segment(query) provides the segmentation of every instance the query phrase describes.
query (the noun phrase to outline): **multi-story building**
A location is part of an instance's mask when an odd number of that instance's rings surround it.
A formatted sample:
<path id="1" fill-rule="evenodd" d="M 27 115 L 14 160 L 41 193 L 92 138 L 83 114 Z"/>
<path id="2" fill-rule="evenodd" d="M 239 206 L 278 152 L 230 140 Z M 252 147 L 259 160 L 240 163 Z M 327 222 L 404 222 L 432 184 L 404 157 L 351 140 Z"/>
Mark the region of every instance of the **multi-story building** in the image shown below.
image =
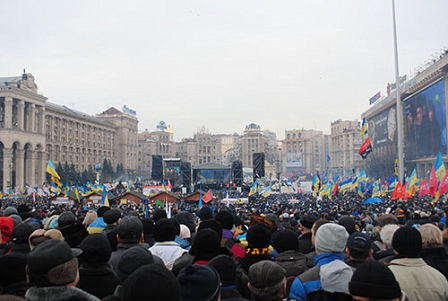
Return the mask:
<path id="1" fill-rule="evenodd" d="M 260 126 L 254 123 L 249 123 L 245 128 L 243 136 L 240 137 L 239 141 L 241 152 L 241 160 L 244 168 L 249 168 L 253 167 L 253 153 L 265 153 L 269 146 L 269 140 L 264 134 Z"/>
<path id="2" fill-rule="evenodd" d="M 303 175 L 313 173 L 317 171 L 324 171 L 327 167 L 325 158 L 326 158 L 327 145 L 326 138 L 322 131 L 308 130 L 301 129 L 301 130 L 294 129 L 292 130 L 285 130 L 285 138 L 282 144 L 283 160 L 283 170 L 288 175 Z"/>
<path id="3" fill-rule="evenodd" d="M 344 121 L 341 119 L 331 123 L 331 129 L 330 142 L 331 146 L 328 159 L 328 170 L 331 172 L 332 176 L 349 176 L 353 174 L 353 170 L 358 170 L 364 167 L 363 158 L 357 153 L 361 146 L 363 137 L 360 134 L 360 121 Z"/>
<path id="4" fill-rule="evenodd" d="M 0 78 L 0 181 L 2 191 L 9 187 L 24 187 L 25 184 L 34 185 L 41 185 L 46 179 L 45 169 L 48 160 L 52 160 L 54 165 L 67 163 L 73 164 L 78 171 L 82 171 L 101 163 L 105 159 L 110 161 L 112 165 L 123 164 L 123 168 L 128 171 L 137 169 L 137 133 L 138 121 L 135 115 L 112 108 L 94 117 L 75 110 L 48 102 L 46 97 L 38 93 L 38 87 L 32 74 L 24 74 L 21 76 Z"/>
<path id="5" fill-rule="evenodd" d="M 373 177 L 387 177 L 394 174 L 394 163 L 398 156 L 398 144 L 400 138 L 404 151 L 404 173 L 410 175 L 415 167 L 419 178 L 425 177 L 430 170 L 439 151 L 442 155 L 443 161 L 447 161 L 447 119 L 446 115 L 447 101 L 446 92 L 448 88 L 448 51 L 445 50 L 430 60 L 417 70 L 416 75 L 408 80 L 406 75 L 400 78 L 400 95 L 402 116 L 397 116 L 396 83 L 388 84 L 387 96 L 374 102 L 371 108 L 361 115 L 367 120 L 369 127 L 368 132 L 372 145 L 372 152 L 365 161 L 368 174 Z M 402 137 L 398 137 L 398 121 L 402 121 L 403 127 Z"/>

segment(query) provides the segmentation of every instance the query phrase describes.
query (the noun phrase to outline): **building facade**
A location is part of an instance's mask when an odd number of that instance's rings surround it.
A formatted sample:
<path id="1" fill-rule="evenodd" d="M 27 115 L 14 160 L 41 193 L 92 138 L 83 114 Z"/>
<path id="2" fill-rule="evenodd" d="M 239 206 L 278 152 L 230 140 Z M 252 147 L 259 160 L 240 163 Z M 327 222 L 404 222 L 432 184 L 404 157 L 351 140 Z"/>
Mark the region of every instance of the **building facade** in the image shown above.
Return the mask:
<path id="1" fill-rule="evenodd" d="M 282 143 L 283 171 L 287 176 L 298 175 L 306 175 L 317 172 L 327 170 L 326 159 L 328 143 L 326 142 L 328 138 L 324 135 L 322 131 L 308 130 L 302 129 L 300 130 L 294 129 L 285 131 L 285 138 Z"/>
<path id="2" fill-rule="evenodd" d="M 0 78 L 0 181 L 2 192 L 9 188 L 40 185 L 45 182 L 47 176 L 45 171 L 48 160 L 52 161 L 55 166 L 59 163 L 64 164 L 73 164 L 78 171 L 82 171 L 101 163 L 105 159 L 111 162 L 112 166 L 123 163 L 123 168 L 127 171 L 135 170 L 138 166 L 137 139 L 138 119 L 134 115 L 112 108 L 94 117 L 75 110 L 48 102 L 46 97 L 38 93 L 38 87 L 32 74 L 25 73 L 21 76 Z"/>
<path id="3" fill-rule="evenodd" d="M 443 162 L 447 162 L 447 103 L 446 92 L 448 88 L 448 50 L 432 59 L 417 71 L 415 76 L 408 80 L 404 75 L 400 80 L 400 104 L 403 112 L 402 116 L 397 116 L 397 106 L 396 83 L 388 84 L 387 96 L 373 103 L 372 107 L 362 114 L 369 124 L 369 134 L 373 150 L 366 160 L 366 170 L 372 177 L 388 177 L 394 173 L 394 163 L 398 156 L 398 122 L 401 121 L 403 125 L 402 141 L 404 150 L 404 173 L 410 175 L 415 167 L 419 178 L 425 177 L 430 170 L 439 152 L 442 154 Z"/>
<path id="4" fill-rule="evenodd" d="M 331 145 L 328 160 L 328 169 L 332 176 L 350 176 L 353 174 L 353 170 L 358 170 L 364 167 L 363 159 L 358 153 L 362 143 L 362 137 L 360 134 L 360 121 L 344 121 L 340 119 L 331 123 L 331 128 L 330 143 Z"/>

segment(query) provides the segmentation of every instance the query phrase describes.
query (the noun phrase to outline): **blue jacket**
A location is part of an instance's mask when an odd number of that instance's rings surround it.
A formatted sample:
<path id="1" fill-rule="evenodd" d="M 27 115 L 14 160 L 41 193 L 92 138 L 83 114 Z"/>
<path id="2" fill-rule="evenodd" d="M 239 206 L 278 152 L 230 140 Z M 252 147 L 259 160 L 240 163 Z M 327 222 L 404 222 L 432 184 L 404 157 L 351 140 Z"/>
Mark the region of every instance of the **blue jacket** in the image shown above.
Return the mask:
<path id="1" fill-rule="evenodd" d="M 342 253 L 337 253 L 331 252 L 321 254 L 315 257 L 315 266 L 295 278 L 291 286 L 289 297 L 302 301 L 306 301 L 309 294 L 319 290 L 327 290 L 331 292 L 348 292 L 348 283 L 353 273 L 352 269 L 345 263 Z M 325 278 L 328 287 L 327 289 L 322 287 L 322 278 Z"/>

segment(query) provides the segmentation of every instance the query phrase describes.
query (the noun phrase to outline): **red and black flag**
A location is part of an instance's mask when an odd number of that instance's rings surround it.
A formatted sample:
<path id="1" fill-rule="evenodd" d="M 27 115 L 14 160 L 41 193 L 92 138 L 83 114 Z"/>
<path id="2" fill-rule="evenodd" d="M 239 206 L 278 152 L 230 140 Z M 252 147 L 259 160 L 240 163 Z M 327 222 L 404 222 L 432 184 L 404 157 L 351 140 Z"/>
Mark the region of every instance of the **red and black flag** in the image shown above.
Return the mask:
<path id="1" fill-rule="evenodd" d="M 367 138 L 361 146 L 358 152 L 358 154 L 360 154 L 363 159 L 366 159 L 369 153 L 370 154 L 372 151 L 372 147 L 371 143 L 370 138 Z"/>

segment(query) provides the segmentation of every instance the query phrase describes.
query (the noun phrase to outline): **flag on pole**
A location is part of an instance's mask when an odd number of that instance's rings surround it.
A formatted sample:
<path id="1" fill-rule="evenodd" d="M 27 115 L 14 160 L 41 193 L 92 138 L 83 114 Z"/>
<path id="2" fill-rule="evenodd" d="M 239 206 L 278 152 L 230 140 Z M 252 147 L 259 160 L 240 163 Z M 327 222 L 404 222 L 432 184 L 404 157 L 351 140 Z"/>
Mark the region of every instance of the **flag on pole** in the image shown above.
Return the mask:
<path id="1" fill-rule="evenodd" d="M 446 173 L 444 177 L 440 183 L 439 188 L 440 194 L 442 195 L 448 193 L 448 173 Z"/>
<path id="2" fill-rule="evenodd" d="M 167 186 L 165 180 L 162 180 L 162 186 L 164 190 L 165 193 L 169 192 L 168 191 Z"/>
<path id="3" fill-rule="evenodd" d="M 427 195 L 428 194 L 430 194 L 430 192 L 426 179 L 423 179 L 421 183 L 420 184 L 419 191 L 419 195 L 417 196 L 422 197 L 423 197 Z"/>
<path id="4" fill-rule="evenodd" d="M 251 187 L 249 194 L 249 196 L 251 196 L 255 194 L 256 194 L 257 190 L 257 183 L 255 180 L 253 184 Z"/>
<path id="5" fill-rule="evenodd" d="M 200 194 L 198 206 L 199 209 L 201 209 L 203 205 L 202 194 L 201 185 L 199 189 Z"/>
<path id="6" fill-rule="evenodd" d="M 438 182 L 436 172 L 434 166 L 434 164 L 431 169 L 430 178 L 429 188 L 431 196 L 434 197 L 435 197 L 437 192 L 438 186 Z"/>
<path id="7" fill-rule="evenodd" d="M 400 180 L 398 180 L 397 185 L 396 183 L 395 188 L 393 192 L 392 193 L 391 199 L 394 200 L 402 198 L 403 194 L 402 193 L 402 185 Z"/>
<path id="8" fill-rule="evenodd" d="M 363 136 L 367 134 L 368 130 L 368 123 L 367 123 L 365 118 L 363 118 L 361 128 L 360 135 Z"/>
<path id="9" fill-rule="evenodd" d="M 110 206 L 107 194 L 106 186 L 104 185 L 103 184 L 102 200 L 101 204 L 104 206 L 110 207 L 108 206 Z"/>
<path id="10" fill-rule="evenodd" d="M 359 156 L 360 154 L 363 159 L 366 159 L 369 153 L 370 154 L 372 151 L 372 147 L 371 142 L 369 137 L 368 137 L 361 146 L 358 152 Z"/>
<path id="11" fill-rule="evenodd" d="M 263 198 L 264 197 L 268 197 L 272 192 L 272 190 L 271 186 L 268 186 L 262 193 Z"/>
<path id="12" fill-rule="evenodd" d="M 229 207 L 229 194 L 227 190 L 226 195 L 226 207 Z"/>
<path id="13" fill-rule="evenodd" d="M 434 166 L 436 172 L 437 180 L 440 181 L 445 177 L 446 171 L 444 163 L 442 159 L 442 156 L 440 151 L 439 150 Z"/>
<path id="14" fill-rule="evenodd" d="M 54 182 L 57 186 L 62 187 L 62 184 L 58 181 L 60 180 L 60 176 L 59 175 L 55 169 L 53 164 L 51 160 L 49 160 L 47 164 L 46 171 L 48 173 L 52 176 L 51 178 L 52 182 Z"/>
<path id="15" fill-rule="evenodd" d="M 166 197 L 165 205 L 166 215 L 167 213 L 167 218 L 171 218 L 171 207 L 167 200 L 167 199 Z"/>
<path id="16" fill-rule="evenodd" d="M 210 202 L 213 198 L 213 195 L 211 189 L 209 189 L 207 193 L 202 197 L 204 198 L 202 198 L 205 203 L 206 203 Z"/>

